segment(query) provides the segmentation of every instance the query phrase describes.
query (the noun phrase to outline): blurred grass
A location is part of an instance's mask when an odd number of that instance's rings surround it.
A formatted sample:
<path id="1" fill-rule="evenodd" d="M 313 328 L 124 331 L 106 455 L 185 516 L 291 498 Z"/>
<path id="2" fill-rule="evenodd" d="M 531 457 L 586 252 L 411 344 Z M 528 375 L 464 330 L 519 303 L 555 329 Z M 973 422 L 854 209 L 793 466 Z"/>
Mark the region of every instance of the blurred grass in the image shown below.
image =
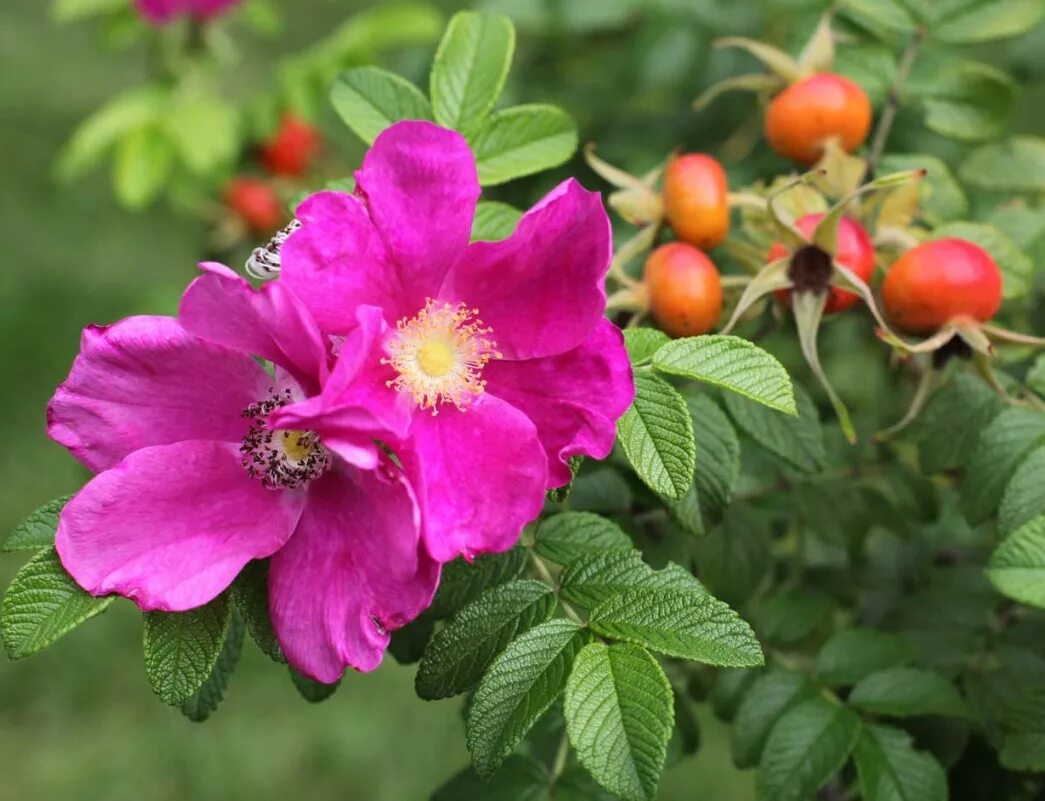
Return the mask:
<path id="1" fill-rule="evenodd" d="M 418 801 L 466 762 L 457 703 L 426 704 L 413 696 L 412 671 L 389 663 L 372 675 L 348 675 L 336 697 L 315 708 L 299 699 L 286 673 L 248 646 L 224 708 L 205 726 L 190 723 L 151 696 L 140 661 L 140 617 L 130 604 L 123 603 L 33 659 L 13 664 L 0 655 L 0 801 L 207 801 L 266 800 Z M 0 274 L 0 367 L 5 386 L 0 424 L 0 537 L 37 505 L 76 488 L 85 477 L 82 469 L 44 434 L 44 406 L 75 356 L 80 328 L 135 313 L 170 313 L 204 246 L 200 225 L 159 208 L 133 216 L 114 206 L 104 173 L 62 189 L 51 180 L 51 159 L 77 121 L 124 86 L 136 83 L 143 67 L 131 54 L 101 52 L 88 25 L 56 27 L 47 20 L 48 3 L 19 0 L 0 5 L 0 49 L 8 66 L 0 85 L 0 152 L 4 161 L 0 192 L 0 224 L 6 252 Z M 665 801 L 744 801 L 752 797 L 752 777 L 732 771 L 721 728 L 704 715 L 704 746 L 697 757 L 671 770 L 660 794 Z M 358 4 L 302 0 L 295 25 L 313 35 Z M 5 586 L 25 556 L 0 554 L 0 581 Z"/>

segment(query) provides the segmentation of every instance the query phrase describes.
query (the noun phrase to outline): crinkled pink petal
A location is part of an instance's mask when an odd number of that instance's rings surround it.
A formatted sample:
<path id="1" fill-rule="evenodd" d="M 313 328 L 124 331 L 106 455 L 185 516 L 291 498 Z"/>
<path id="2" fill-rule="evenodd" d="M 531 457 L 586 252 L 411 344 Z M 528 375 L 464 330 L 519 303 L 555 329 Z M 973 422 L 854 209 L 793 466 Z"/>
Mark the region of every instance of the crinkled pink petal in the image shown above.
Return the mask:
<path id="1" fill-rule="evenodd" d="M 563 353 L 580 345 L 603 316 L 606 301 L 604 282 L 612 254 L 611 227 L 598 193 L 588 192 L 572 179 L 558 186 L 522 217 L 512 236 L 499 242 L 473 242 L 447 276 L 438 297 L 451 303 L 462 302 L 477 309 L 483 322 L 493 330 L 491 336 L 506 359 L 530 359 Z"/>
<path id="2" fill-rule="evenodd" d="M 373 439 L 402 439 L 409 430 L 413 412 L 409 398 L 391 389 L 387 383 L 395 376 L 392 368 L 382 363 L 383 343 L 388 327 L 379 308 L 371 306 L 361 306 L 357 311 L 358 326 L 344 339 L 334 368 L 321 393 L 280 409 L 270 416 L 271 427 L 279 429 L 301 429 L 317 431 L 326 446 L 338 453 L 347 461 L 360 467 L 371 468 L 377 464 L 378 451 Z"/>
<path id="3" fill-rule="evenodd" d="M 182 326 L 193 335 L 246 353 L 262 357 L 291 371 L 300 384 L 316 392 L 328 373 L 327 349 L 323 335 L 303 304 L 286 285 L 277 281 L 265 283 L 257 291 L 245 280 L 223 265 L 215 263 L 204 263 L 199 266 L 206 274 L 195 279 L 188 287 L 181 300 L 178 319 Z"/>
<path id="4" fill-rule="evenodd" d="M 631 404 L 634 396 L 634 378 L 620 329 L 610 321 L 602 319 L 580 346 L 557 356 L 521 361 L 493 361 L 484 370 L 488 393 L 504 400 L 523 412 L 534 422 L 548 458 L 549 476 L 548 487 L 560 487 L 570 482 L 569 457 L 580 454 L 603 460 L 610 454 L 615 440 L 617 420 Z"/>
<path id="5" fill-rule="evenodd" d="M 330 334 L 345 334 L 356 325 L 356 308 L 361 305 L 373 305 L 383 308 L 390 321 L 415 312 L 403 303 L 405 295 L 397 269 L 363 202 L 357 196 L 325 190 L 311 196 L 298 206 L 296 216 L 302 225 L 280 247 L 281 271 L 279 282 L 288 285 L 305 304 L 323 331 Z"/>
<path id="6" fill-rule="evenodd" d="M 464 412 L 444 403 L 437 415 L 417 413 L 409 437 L 398 452 L 418 499 L 424 523 L 424 536 L 430 554 L 442 563 L 463 555 L 469 559 L 478 554 L 505 551 L 515 544 L 524 525 L 536 518 L 543 505 L 548 462 L 533 423 L 522 413 L 498 398 L 482 393 Z"/>
<path id="7" fill-rule="evenodd" d="M 305 491 L 267 490 L 243 469 L 237 443 L 186 441 L 137 450 L 117 465 L 93 478 L 63 509 L 56 535 L 56 547 L 64 567 L 83 588 L 95 595 L 119 594 L 135 601 L 142 610 L 184 611 L 203 605 L 222 592 L 250 559 L 269 557 L 287 541 L 298 522 L 305 499 Z"/>
<path id="8" fill-rule="evenodd" d="M 458 133 L 425 121 L 404 121 L 390 127 L 377 137 L 356 175 L 358 188 L 397 268 L 406 308 L 394 316 L 413 316 L 423 307 L 427 298 L 435 297 L 449 268 L 468 244 L 476 206 L 480 192 L 474 158 L 464 138 Z"/>
<path id="9" fill-rule="evenodd" d="M 309 486 L 309 500 L 296 531 L 289 543 L 272 558 L 270 570 L 270 609 L 275 631 L 291 666 L 324 684 L 338 681 L 346 666 L 362 671 L 376 669 L 389 642 L 389 632 L 409 622 L 428 606 L 438 582 L 439 566 L 421 546 L 417 508 L 403 479 L 388 477 L 384 471 L 360 471 L 345 467 L 332 470 Z"/>
<path id="10" fill-rule="evenodd" d="M 267 396 L 272 381 L 258 363 L 248 355 L 191 336 L 173 318 L 140 316 L 126 319 L 108 327 L 91 326 L 84 330 L 80 351 L 65 382 L 59 386 L 48 407 L 48 434 L 94 471 L 106 470 L 139 448 L 191 439 L 240 440 L 248 428 L 240 413 L 249 405 Z"/>

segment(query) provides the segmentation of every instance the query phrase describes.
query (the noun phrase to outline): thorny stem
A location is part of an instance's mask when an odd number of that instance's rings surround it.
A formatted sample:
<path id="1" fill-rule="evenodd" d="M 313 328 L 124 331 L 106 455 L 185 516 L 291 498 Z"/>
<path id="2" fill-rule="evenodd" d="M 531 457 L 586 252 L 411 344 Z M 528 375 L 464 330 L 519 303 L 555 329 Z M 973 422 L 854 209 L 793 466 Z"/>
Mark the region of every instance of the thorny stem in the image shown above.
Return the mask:
<path id="1" fill-rule="evenodd" d="M 900 92 L 909 77 L 921 46 L 927 34 L 925 26 L 919 26 L 915 32 L 902 55 L 896 77 L 891 87 L 868 155 L 865 181 L 873 179 L 876 167 L 883 153 L 901 104 Z"/>
<path id="2" fill-rule="evenodd" d="M 558 596 L 559 585 L 540 556 L 534 551 L 531 550 L 530 554 L 532 563 L 539 578 L 553 589 Z M 580 625 L 585 625 L 584 621 L 572 606 L 560 597 L 558 599 L 563 610 L 567 616 Z"/>

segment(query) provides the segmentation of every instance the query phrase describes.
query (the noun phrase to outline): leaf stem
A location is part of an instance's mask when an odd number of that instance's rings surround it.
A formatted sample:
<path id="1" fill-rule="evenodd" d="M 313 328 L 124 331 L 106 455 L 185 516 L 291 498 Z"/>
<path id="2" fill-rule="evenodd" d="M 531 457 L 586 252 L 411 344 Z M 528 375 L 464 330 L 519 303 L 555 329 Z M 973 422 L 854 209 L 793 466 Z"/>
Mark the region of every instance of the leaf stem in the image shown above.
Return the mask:
<path id="1" fill-rule="evenodd" d="M 565 614 L 575 622 L 582 626 L 587 625 L 581 617 L 572 606 L 559 596 L 559 585 L 553 576 L 542 558 L 536 552 L 531 550 L 530 553 L 532 563 L 539 579 L 549 585 L 554 591 Z"/>
<path id="2" fill-rule="evenodd" d="M 553 786 L 563 774 L 566 767 L 569 754 L 570 745 L 567 731 L 563 731 L 560 743 L 556 755 L 552 771 L 552 782 Z"/>
<path id="3" fill-rule="evenodd" d="M 921 25 L 916 30 L 901 57 L 896 76 L 891 87 L 868 155 L 865 181 L 873 179 L 875 171 L 882 156 L 901 104 L 900 93 L 909 78 L 921 46 L 925 39 L 927 32 L 925 26 Z"/>

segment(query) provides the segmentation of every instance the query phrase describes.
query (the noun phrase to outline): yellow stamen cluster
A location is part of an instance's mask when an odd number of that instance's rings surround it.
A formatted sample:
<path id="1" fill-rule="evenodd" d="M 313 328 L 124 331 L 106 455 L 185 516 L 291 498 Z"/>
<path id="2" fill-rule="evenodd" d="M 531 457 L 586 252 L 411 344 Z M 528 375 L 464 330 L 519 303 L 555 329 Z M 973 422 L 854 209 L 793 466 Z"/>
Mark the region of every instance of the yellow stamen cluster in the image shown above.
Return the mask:
<path id="1" fill-rule="evenodd" d="M 399 391 L 409 392 L 421 409 L 431 409 L 435 415 L 441 403 L 449 402 L 463 411 L 474 397 L 484 391 L 486 381 L 481 378 L 483 368 L 492 359 L 502 358 L 489 335 L 491 331 L 478 318 L 478 311 L 461 304 L 454 306 L 428 298 L 425 306 L 416 316 L 398 321 L 395 332 L 386 345 L 388 356 L 381 362 L 392 365 L 398 376 L 387 384 Z"/>

